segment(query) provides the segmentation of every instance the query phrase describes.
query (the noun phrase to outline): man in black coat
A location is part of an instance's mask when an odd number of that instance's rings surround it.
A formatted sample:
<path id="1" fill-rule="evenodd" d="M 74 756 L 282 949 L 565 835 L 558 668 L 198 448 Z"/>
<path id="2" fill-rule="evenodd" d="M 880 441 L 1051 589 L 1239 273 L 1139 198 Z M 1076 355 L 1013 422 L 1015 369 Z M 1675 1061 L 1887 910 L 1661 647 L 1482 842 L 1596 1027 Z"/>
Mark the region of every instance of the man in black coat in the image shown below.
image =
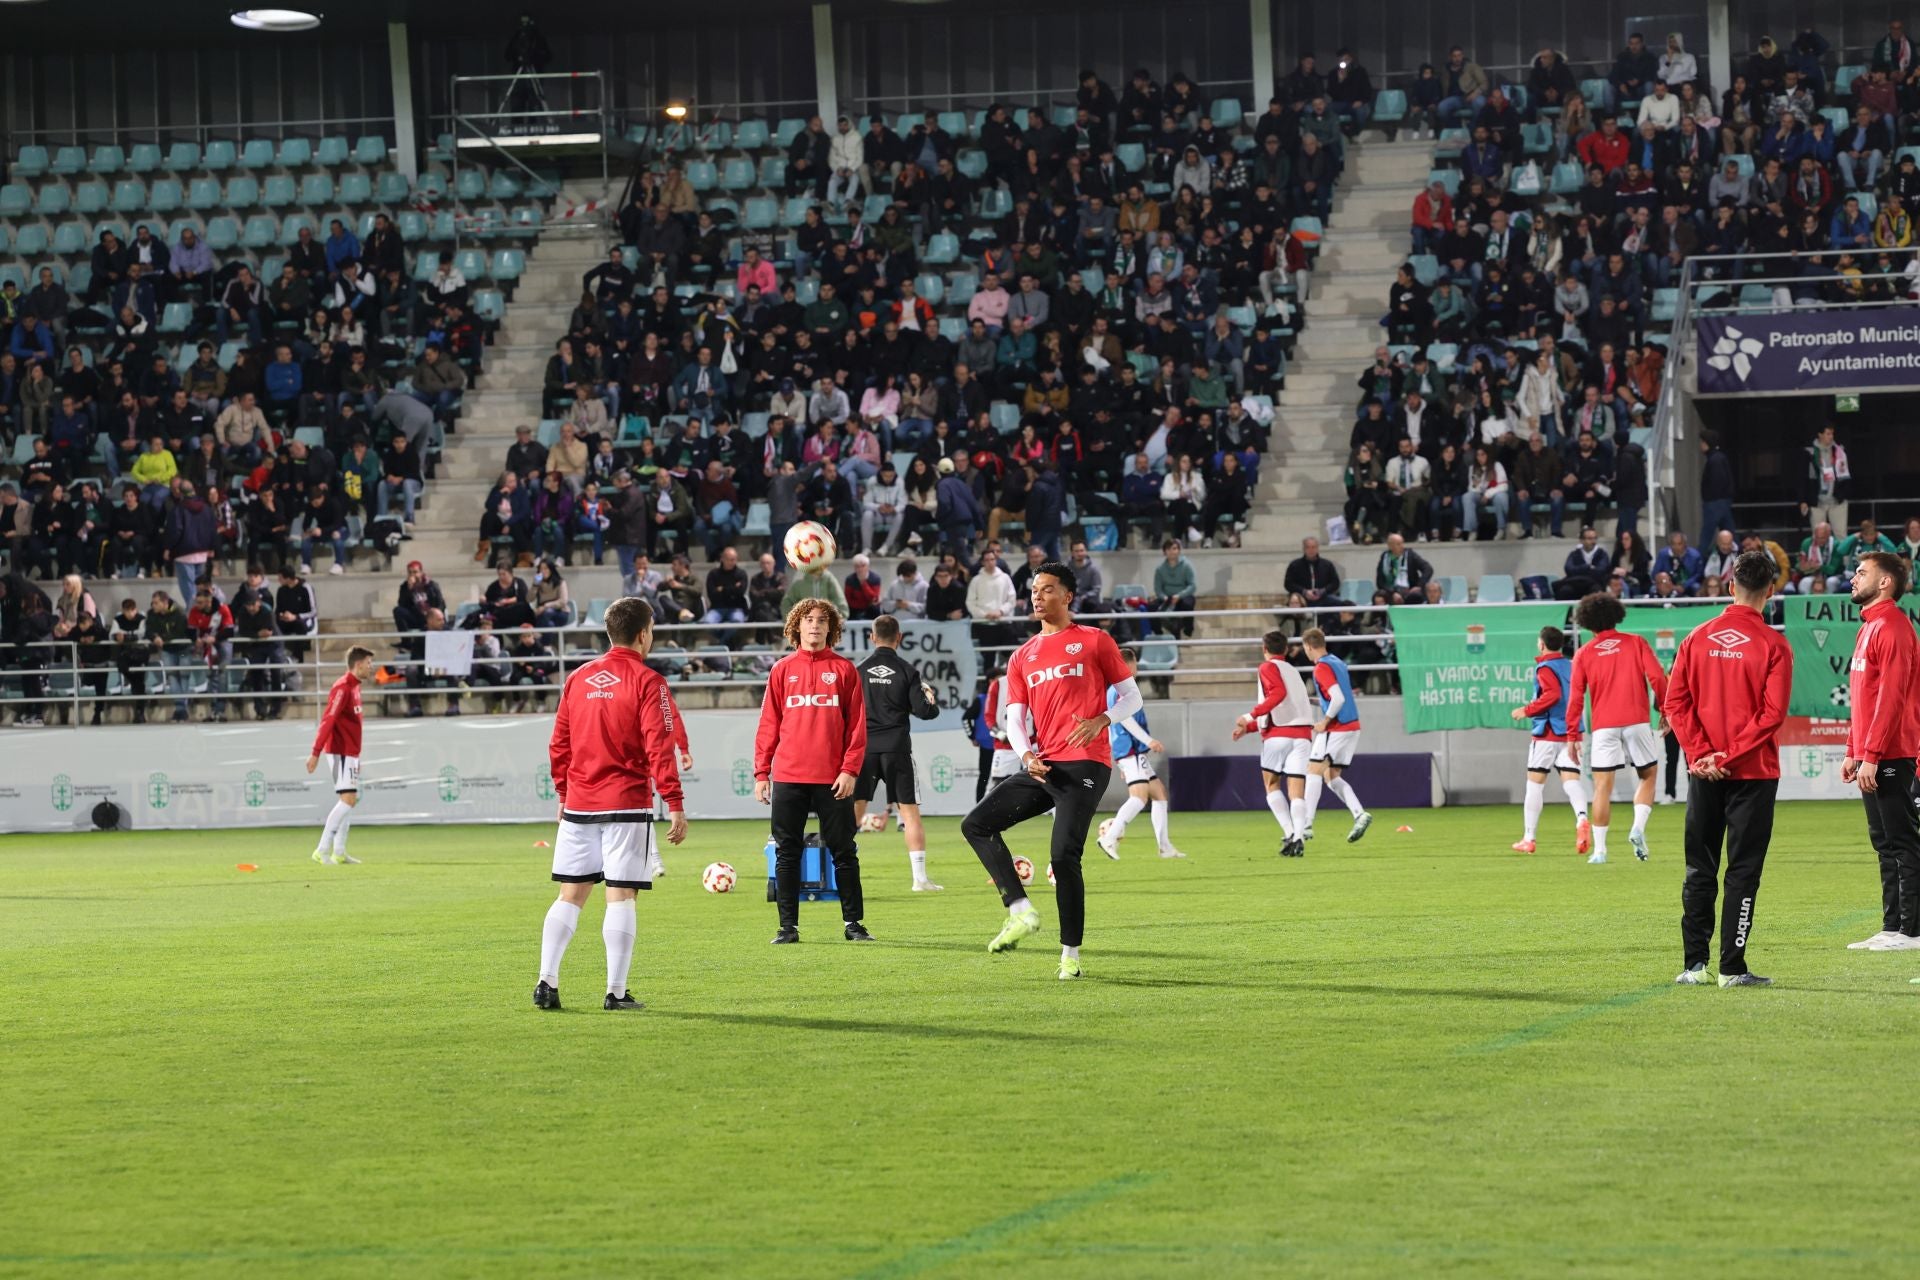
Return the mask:
<path id="1" fill-rule="evenodd" d="M 1321 557 L 1319 539 L 1307 536 L 1302 545 L 1302 555 L 1289 564 L 1284 577 L 1284 589 L 1289 596 L 1299 594 L 1309 606 L 1344 605 L 1351 603 L 1339 597 L 1340 577 L 1336 566 Z"/>

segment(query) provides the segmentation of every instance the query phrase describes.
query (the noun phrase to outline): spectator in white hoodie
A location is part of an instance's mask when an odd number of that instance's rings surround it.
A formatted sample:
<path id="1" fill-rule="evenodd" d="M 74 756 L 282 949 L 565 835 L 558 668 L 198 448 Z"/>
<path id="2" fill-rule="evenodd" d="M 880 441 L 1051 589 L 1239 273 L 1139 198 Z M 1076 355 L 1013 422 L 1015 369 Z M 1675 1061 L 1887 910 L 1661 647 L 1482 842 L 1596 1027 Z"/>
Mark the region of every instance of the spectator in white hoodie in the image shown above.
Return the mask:
<path id="1" fill-rule="evenodd" d="M 843 212 L 861 193 L 861 171 L 864 160 L 864 147 L 861 135 L 856 131 L 850 118 L 843 115 L 838 118 L 837 132 L 829 148 L 829 167 L 831 175 L 827 187 L 827 203 Z"/>

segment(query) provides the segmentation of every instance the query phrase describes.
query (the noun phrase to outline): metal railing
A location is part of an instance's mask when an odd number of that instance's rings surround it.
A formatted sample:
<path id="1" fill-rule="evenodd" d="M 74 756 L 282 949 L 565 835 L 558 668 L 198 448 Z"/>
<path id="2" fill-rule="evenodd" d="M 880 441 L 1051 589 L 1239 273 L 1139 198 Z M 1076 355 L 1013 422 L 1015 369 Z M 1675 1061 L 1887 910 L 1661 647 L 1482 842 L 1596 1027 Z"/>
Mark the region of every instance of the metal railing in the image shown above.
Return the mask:
<path id="1" fill-rule="evenodd" d="M 208 704 L 210 713 L 226 706 L 265 708 L 271 718 L 318 714 L 345 645 L 423 646 L 428 632 L 386 631 L 281 636 L 260 642 L 234 638 L 215 655 L 175 651 L 165 660 L 132 662 L 113 642 L 41 641 L 0 650 L 0 703 L 20 717 L 57 706 L 66 709 L 69 724 L 80 725 L 86 707 Z M 1390 692 L 1399 672 L 1385 605 L 1346 605 L 1114 612 L 1077 614 L 1076 621 L 1107 625 L 1141 653 L 1141 679 L 1254 677 L 1261 667 L 1257 652 L 1263 634 L 1276 626 L 1349 616 L 1359 631 L 1327 631 L 1329 649 L 1349 653 L 1348 668 L 1363 678 L 1376 677 L 1374 694 Z M 504 643 L 500 655 L 474 656 L 474 667 L 491 669 L 480 676 L 453 677 L 408 652 L 395 651 L 379 659 L 379 673 L 362 694 L 370 709 L 389 715 L 395 699 L 411 704 L 428 695 L 446 695 L 450 714 L 468 697 L 534 703 L 559 690 L 570 670 L 601 655 L 601 628 L 580 623 L 538 630 L 551 651 L 520 655 Z M 658 624 L 649 662 L 668 676 L 673 688 L 758 690 L 782 652 L 779 622 L 710 623 Z M 1246 635 L 1195 637 L 1155 631 L 1140 636 L 1131 628 L 1210 619 L 1259 619 Z M 678 639 L 728 632 L 764 636 L 771 640 L 731 649 L 681 646 Z M 1630 609 L 1728 604 L 1728 596 L 1621 600 Z M 1484 610 L 1574 601 L 1527 601 L 1426 604 L 1420 608 Z M 1018 643 L 980 644 L 983 677 L 999 665 L 990 658 L 1012 652 Z M 20 650 L 43 652 L 48 660 L 33 668 L 18 665 Z M 1195 664 L 1184 660 L 1186 655 L 1219 655 L 1227 661 Z M 1033 621 L 1010 619 L 1023 643 Z M 285 649 L 302 644 L 311 650 L 296 661 Z M 517 673 L 531 667 L 536 678 L 522 682 Z M 141 678 L 142 692 L 127 687 L 134 674 Z M 1231 650 L 1250 655 L 1247 661 L 1232 661 Z M 323 642 L 336 656 L 322 658 Z"/>

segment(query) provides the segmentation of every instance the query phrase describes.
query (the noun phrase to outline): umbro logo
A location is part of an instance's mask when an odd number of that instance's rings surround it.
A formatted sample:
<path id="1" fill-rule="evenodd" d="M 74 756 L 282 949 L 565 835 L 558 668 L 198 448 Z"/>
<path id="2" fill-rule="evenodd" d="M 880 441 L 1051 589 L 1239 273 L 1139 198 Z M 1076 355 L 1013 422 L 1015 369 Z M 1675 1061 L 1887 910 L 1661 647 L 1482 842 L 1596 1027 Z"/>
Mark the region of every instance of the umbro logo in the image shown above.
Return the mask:
<path id="1" fill-rule="evenodd" d="M 1595 652 L 1603 655 L 1612 653 L 1619 647 L 1621 642 L 1617 637 L 1595 642 L 1592 646 Z"/>
<path id="2" fill-rule="evenodd" d="M 1095 786 L 1094 781 L 1090 778 L 1083 778 L 1081 781 L 1081 785 L 1085 788 L 1091 789 Z"/>
<path id="3" fill-rule="evenodd" d="M 1722 647 L 1731 648 L 1738 647 L 1749 642 L 1751 638 L 1736 629 L 1730 628 L 1725 628 L 1708 634 L 1707 639 Z"/>
<path id="4" fill-rule="evenodd" d="M 834 685 L 837 681 L 837 673 L 829 672 L 821 674 L 821 682 L 829 686 Z"/>
<path id="5" fill-rule="evenodd" d="M 1078 642 L 1067 644 L 1065 652 L 1069 655 L 1076 655 L 1081 652 L 1083 645 Z"/>
<path id="6" fill-rule="evenodd" d="M 869 678 L 884 680 L 890 679 L 894 673 L 893 669 L 885 665 L 866 668 L 866 673 Z"/>
<path id="7" fill-rule="evenodd" d="M 598 689 L 607 689 L 621 682 L 620 678 L 610 672 L 602 670 L 586 678 L 586 683 Z"/>

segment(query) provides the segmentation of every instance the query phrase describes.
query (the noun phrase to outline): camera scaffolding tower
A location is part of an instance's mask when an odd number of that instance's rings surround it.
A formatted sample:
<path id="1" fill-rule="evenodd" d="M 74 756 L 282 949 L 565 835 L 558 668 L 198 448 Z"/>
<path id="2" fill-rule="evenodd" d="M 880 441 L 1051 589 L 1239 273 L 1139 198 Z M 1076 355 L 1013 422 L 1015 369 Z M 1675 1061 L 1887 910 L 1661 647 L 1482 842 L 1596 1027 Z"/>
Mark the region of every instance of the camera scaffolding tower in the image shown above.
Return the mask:
<path id="1" fill-rule="evenodd" d="M 598 190 L 576 199 L 557 216 L 538 225 L 540 234 L 589 234 L 603 239 L 612 220 L 608 142 L 611 120 L 605 75 L 598 71 L 537 72 L 523 66 L 508 74 L 451 77 L 450 90 L 452 137 L 449 149 L 450 195 L 455 211 L 455 245 L 468 236 L 514 234 L 521 230 L 511 219 L 499 225 L 471 212 L 458 194 L 461 157 L 489 152 L 522 173 L 528 195 L 561 198 L 565 182 L 538 174 L 522 156 L 529 153 L 573 161 L 574 174 L 592 181 L 593 159 L 598 159 Z"/>

